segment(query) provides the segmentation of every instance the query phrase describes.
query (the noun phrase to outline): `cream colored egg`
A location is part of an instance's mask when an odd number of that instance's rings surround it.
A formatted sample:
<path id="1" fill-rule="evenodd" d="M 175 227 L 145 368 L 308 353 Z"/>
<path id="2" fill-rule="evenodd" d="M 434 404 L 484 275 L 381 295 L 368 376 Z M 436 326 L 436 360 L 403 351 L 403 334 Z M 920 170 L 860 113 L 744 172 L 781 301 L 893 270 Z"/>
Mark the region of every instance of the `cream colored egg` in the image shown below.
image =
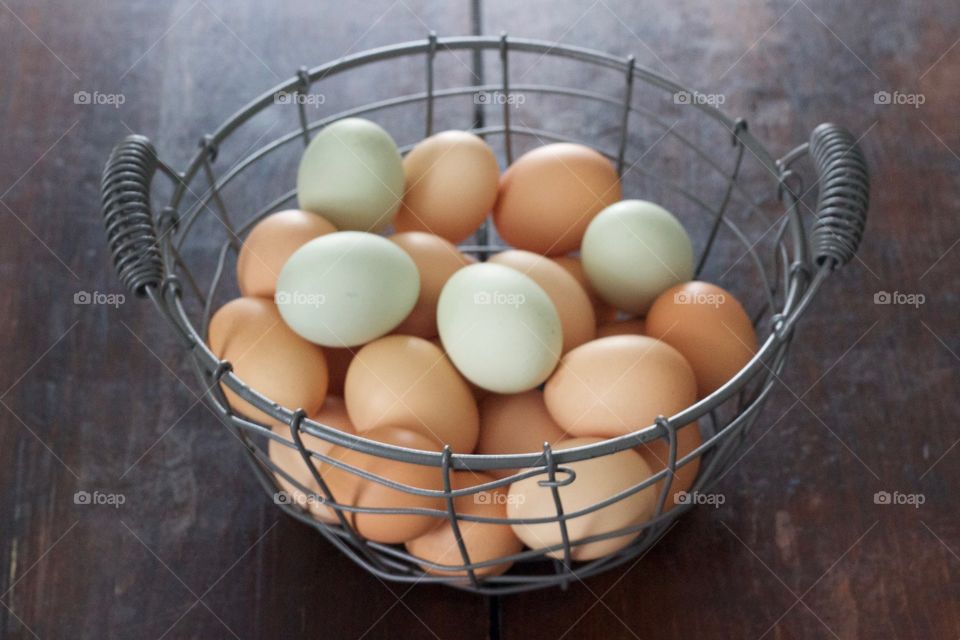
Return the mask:
<path id="1" fill-rule="evenodd" d="M 411 312 L 418 298 L 420 286 L 418 270 L 412 259 L 397 245 L 378 235 L 360 232 L 338 232 L 314 239 L 296 251 L 284 265 L 277 283 L 276 302 L 283 319 L 298 334 L 315 343 L 331 347 L 347 347 L 366 343 L 391 331 Z"/>
<path id="2" fill-rule="evenodd" d="M 313 138 L 301 158 L 297 179 L 299 207 L 323 216 L 341 230 L 378 231 L 390 225 L 403 197 L 405 178 L 401 157 L 393 138 L 377 124 L 361 118 L 347 118 L 328 125 Z"/>
<path id="3" fill-rule="evenodd" d="M 644 314 L 657 296 L 669 287 L 691 279 L 694 270 L 692 245 L 688 235 L 680 223 L 670 212 L 653 203 L 640 200 L 623 200 L 607 207 L 591 221 L 583 237 L 581 256 L 583 266 L 592 286 L 605 301 L 617 308 L 635 314 Z"/>
<path id="4" fill-rule="evenodd" d="M 561 465 L 576 473 L 574 481 L 558 488 L 565 514 L 574 514 L 638 485 L 652 475 L 650 467 L 636 451 L 628 449 L 614 454 Z M 605 507 L 567 520 L 568 535 L 572 546 L 571 558 L 576 561 L 595 559 L 619 550 L 636 538 L 637 532 L 589 543 L 576 544 L 577 540 L 612 532 L 642 523 L 650 518 L 656 510 L 657 493 L 651 486 L 616 501 Z M 539 475 L 514 482 L 510 487 L 507 511 L 511 519 L 551 517 L 558 515 L 550 488 L 538 484 L 547 476 Z M 515 533 L 529 548 L 538 549 L 560 544 L 563 542 L 560 524 L 553 522 L 534 524 L 512 524 Z M 584 446 L 603 441 L 596 438 L 573 438 L 559 443 L 553 449 L 560 450 Z M 550 557 L 563 558 L 563 549 L 549 552 Z"/>
<path id="5" fill-rule="evenodd" d="M 561 321 L 555 306 L 546 292 L 529 277 L 511 268 L 495 264 L 484 263 L 465 267 L 454 274 L 442 290 L 438 303 L 438 328 L 444 349 L 457 368 L 466 378 L 482 388 L 499 393 L 516 393 L 533 388 L 545 381 L 557 364 L 563 344 Z"/>

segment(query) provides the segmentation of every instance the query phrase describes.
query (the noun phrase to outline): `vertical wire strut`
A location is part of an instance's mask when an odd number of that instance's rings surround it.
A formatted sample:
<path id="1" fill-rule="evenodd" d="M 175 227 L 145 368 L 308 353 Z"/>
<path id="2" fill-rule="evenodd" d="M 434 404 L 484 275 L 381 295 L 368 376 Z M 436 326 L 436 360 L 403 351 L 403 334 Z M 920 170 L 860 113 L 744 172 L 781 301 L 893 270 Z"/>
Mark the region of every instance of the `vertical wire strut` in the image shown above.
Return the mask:
<path id="1" fill-rule="evenodd" d="M 700 256 L 693 279 L 698 279 L 705 265 L 731 199 L 734 186 L 738 178 L 744 154 L 745 147 L 739 137 L 741 133 L 747 131 L 747 122 L 742 118 L 738 118 L 735 123 L 732 135 L 733 146 L 737 147 L 737 153 L 734 167 L 729 177 L 724 196 L 710 231 L 707 242 Z"/>
<path id="2" fill-rule="evenodd" d="M 305 96 L 309 94 L 311 89 L 311 83 L 308 68 L 302 65 L 297 71 L 298 85 L 294 93 L 294 97 L 298 108 L 298 114 L 301 127 L 301 132 L 305 146 L 309 145 L 310 138 L 307 113 L 306 112 L 306 101 Z"/>
<path id="3" fill-rule="evenodd" d="M 471 583 L 475 588 L 480 586 L 475 572 L 471 565 L 471 560 L 462 535 L 455 509 L 455 501 L 451 493 L 452 489 L 451 476 L 451 466 L 450 462 L 451 454 L 449 445 L 445 445 L 442 454 L 441 467 L 444 491 L 448 517 L 461 557 Z"/>
<path id="4" fill-rule="evenodd" d="M 425 137 L 431 136 L 433 132 L 434 108 L 434 62 L 436 54 L 437 42 L 437 37 L 436 32 L 431 30 L 428 34 L 428 39 L 429 45 L 426 60 L 426 114 Z"/>
<path id="5" fill-rule="evenodd" d="M 621 123 L 621 131 L 617 159 L 617 170 L 618 176 L 622 178 L 624 168 L 626 147 L 628 139 L 628 128 L 632 99 L 634 80 L 634 73 L 636 60 L 634 55 L 630 55 L 627 59 L 627 65 L 625 83 L 625 91 Z"/>

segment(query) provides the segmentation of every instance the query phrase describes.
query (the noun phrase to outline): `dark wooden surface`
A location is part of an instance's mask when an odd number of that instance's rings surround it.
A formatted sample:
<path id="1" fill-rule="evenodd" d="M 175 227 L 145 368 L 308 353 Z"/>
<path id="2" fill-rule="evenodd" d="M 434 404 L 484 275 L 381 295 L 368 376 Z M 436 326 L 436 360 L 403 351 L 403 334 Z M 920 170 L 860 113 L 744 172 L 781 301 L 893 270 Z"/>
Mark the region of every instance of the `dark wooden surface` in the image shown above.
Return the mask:
<path id="1" fill-rule="evenodd" d="M 443 588 L 389 586 L 360 571 L 309 530 L 283 516 L 254 483 L 237 445 L 202 404 L 175 341 L 149 304 L 129 299 L 119 307 L 74 305 L 77 291 L 121 292 L 106 257 L 98 203 L 99 172 L 111 145 L 131 130 L 151 136 L 165 160 L 181 167 L 201 136 L 250 98 L 299 67 L 370 47 L 423 36 L 429 27 L 445 35 L 469 32 L 467 4 L 408 0 L 347 3 L 297 1 L 267 4 L 219 0 L 68 2 L 49 0 L 0 0 L 0 400 L 0 638 L 487 638 L 485 600 Z M 749 119 L 752 130 L 778 155 L 804 139 L 821 120 L 839 121 L 861 136 L 874 176 L 872 215 L 860 258 L 830 280 L 799 328 L 789 369 L 750 440 L 750 448 L 717 489 L 728 498 L 722 508 L 695 510 L 642 560 L 561 592 L 542 591 L 503 600 L 502 638 L 955 638 L 960 636 L 960 524 L 956 491 L 960 477 L 956 276 L 960 271 L 960 129 L 956 113 L 960 98 L 960 5 L 950 0 L 924 2 L 796 0 L 720 2 L 630 0 L 491 2 L 485 6 L 485 29 L 609 49 L 701 89 L 727 95 L 726 110 Z M 423 82 L 419 63 L 382 80 L 391 92 L 415 90 Z M 76 490 L 122 494 L 120 507 L 74 504 Z M 924 294 L 922 306 L 874 305 L 877 291 Z M 923 94 L 921 107 L 874 104 L 875 91 Z M 121 107 L 74 104 L 77 91 L 124 94 Z M 920 507 L 874 504 L 877 490 L 924 496 Z M 372 87 L 346 80 L 336 90 L 355 98 Z M 459 64 L 446 63 L 445 74 L 465 81 Z M 544 124 L 564 114 L 545 106 Z M 418 124 L 397 122 L 414 140 Z"/>

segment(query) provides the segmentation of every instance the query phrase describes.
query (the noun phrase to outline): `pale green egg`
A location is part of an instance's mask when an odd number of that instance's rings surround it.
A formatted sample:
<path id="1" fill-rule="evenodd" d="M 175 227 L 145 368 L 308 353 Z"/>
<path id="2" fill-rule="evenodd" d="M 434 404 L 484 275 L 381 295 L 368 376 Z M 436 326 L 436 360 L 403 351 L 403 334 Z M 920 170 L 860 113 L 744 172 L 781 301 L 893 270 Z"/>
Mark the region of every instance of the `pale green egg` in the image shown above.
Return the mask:
<path id="1" fill-rule="evenodd" d="M 328 125 L 313 138 L 301 158 L 297 179 L 299 208 L 321 215 L 341 230 L 379 231 L 390 225 L 400 205 L 404 193 L 405 179 L 401 156 L 392 137 L 378 125 L 362 118 L 347 118 Z"/>
<path id="2" fill-rule="evenodd" d="M 285 263 L 278 278 L 275 298 L 280 314 L 293 331 L 309 341 L 328 347 L 343 347 L 363 344 L 389 333 L 410 313 L 416 303 L 420 287 L 419 273 L 413 260 L 397 245 L 378 235 L 362 232 L 347 231 L 329 234 L 310 241 L 297 250 Z"/>
<path id="3" fill-rule="evenodd" d="M 465 267 L 457 271 L 446 283 L 439 297 L 437 313 L 438 328 L 443 347 L 453 363 L 464 376 L 479 387 L 498 393 L 516 393 L 532 389 L 545 381 L 555 368 L 561 354 L 563 338 L 558 312 L 546 292 L 529 277 L 511 268 L 496 264 L 484 263 Z"/>

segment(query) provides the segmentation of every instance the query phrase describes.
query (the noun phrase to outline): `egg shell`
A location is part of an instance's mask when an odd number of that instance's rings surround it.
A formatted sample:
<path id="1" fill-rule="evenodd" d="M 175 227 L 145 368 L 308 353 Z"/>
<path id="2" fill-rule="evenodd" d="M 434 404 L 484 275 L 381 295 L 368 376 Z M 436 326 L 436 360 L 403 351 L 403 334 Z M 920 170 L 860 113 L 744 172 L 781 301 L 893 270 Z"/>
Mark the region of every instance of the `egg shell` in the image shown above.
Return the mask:
<path id="1" fill-rule="evenodd" d="M 336 228 L 320 215 L 300 210 L 286 210 L 269 215 L 255 225 L 246 238 L 239 252 L 236 265 L 238 286 L 242 295 L 270 298 L 274 297 L 277 279 L 284 264 L 294 252 L 307 242 L 317 237 L 336 232 Z"/>
<path id="2" fill-rule="evenodd" d="M 360 477 L 350 470 L 340 468 L 328 463 L 321 467 L 321 474 L 337 504 L 373 509 L 444 509 L 443 498 L 418 495 L 383 485 L 379 482 Z M 390 481 L 421 490 L 442 491 L 443 486 L 440 468 L 395 461 L 334 445 L 328 453 L 330 458 Z M 363 513 L 344 511 L 349 514 L 348 519 L 361 536 L 373 541 L 391 544 L 403 543 L 424 534 L 440 522 L 440 516 L 417 514 Z M 391 427 L 382 427 L 364 433 L 363 437 L 405 448 L 426 451 L 440 451 L 440 444 L 419 432 Z"/>
<path id="3" fill-rule="evenodd" d="M 438 304 L 438 328 L 444 349 L 457 368 L 468 380 L 485 389 L 499 393 L 517 393 L 539 386 L 550 374 L 556 365 L 562 350 L 562 331 L 560 319 L 555 306 L 545 291 L 530 277 L 503 265 L 483 263 L 465 267 L 453 275 L 442 290 Z"/>
<path id="4" fill-rule="evenodd" d="M 208 333 L 211 351 L 219 358 L 230 362 L 236 375 L 251 388 L 282 406 L 292 410 L 302 407 L 308 414 L 319 411 L 327 394 L 329 376 L 323 350 L 300 337 L 286 326 L 272 301 L 261 298 L 246 297 L 233 300 L 222 307 L 211 318 Z M 273 422 L 270 417 L 239 397 L 224 385 L 220 385 L 231 406 L 249 417 L 264 422 Z"/>
<path id="5" fill-rule="evenodd" d="M 393 426 L 420 432 L 443 444 L 449 444 L 454 453 L 471 453 L 475 448 L 478 436 L 479 418 L 476 402 L 467 384 L 441 349 L 424 339 L 413 336 L 390 335 L 372 342 L 358 351 L 350 365 L 345 384 L 345 399 L 354 425 L 361 434 L 380 427 Z"/>
<path id="6" fill-rule="evenodd" d="M 597 339 L 567 353 L 545 387 L 544 396 L 550 414 L 567 432 L 575 436 L 613 437 L 627 434 L 652 425 L 660 414 L 669 417 L 691 405 L 696 399 L 696 382 L 692 369 L 680 353 L 665 343 L 645 336 L 620 335 Z"/>
<path id="7" fill-rule="evenodd" d="M 523 546 L 509 525 L 459 520 L 458 525 L 470 562 L 474 564 L 509 556 L 520 552 Z M 464 561 L 452 525 L 448 522 L 442 522 L 432 530 L 406 543 L 407 550 L 416 557 L 440 565 L 463 565 Z M 499 487 L 454 498 L 454 508 L 458 514 L 490 518 L 506 518 L 507 487 Z M 465 471 L 451 472 L 451 487 L 455 490 L 461 490 L 495 481 L 493 477 L 485 474 Z M 475 575 L 485 577 L 502 574 L 510 568 L 512 561 L 474 569 Z M 466 576 L 468 571 L 450 571 L 422 565 L 426 573 L 434 575 L 453 575 Z"/>
<path id="8" fill-rule="evenodd" d="M 435 134 L 418 143 L 404 158 L 403 165 L 406 177 L 406 192 L 394 223 L 397 231 L 423 231 L 440 236 L 454 243 L 462 242 L 479 228 L 496 201 L 499 183 L 499 168 L 494 153 L 482 139 L 469 132 L 452 130 Z"/>
<path id="9" fill-rule="evenodd" d="M 745 366 L 756 353 L 758 341 L 752 322 L 742 306 L 732 294 L 720 287 L 709 283 L 696 281 L 675 286 L 659 296 L 651 308 L 647 318 L 647 330 L 649 334 L 666 342 L 683 354 L 691 365 L 696 376 L 698 385 L 698 397 L 704 397 L 717 390 Z"/>
<path id="10" fill-rule="evenodd" d="M 544 443 L 554 444 L 569 437 L 553 419 L 548 412 L 542 393 L 538 388 L 517 394 L 489 394 L 480 403 L 480 435 L 476 450 L 477 454 L 514 454 L 542 452 Z M 524 469 L 503 469 L 487 471 L 492 477 L 504 478 Z"/>
<path id="11" fill-rule="evenodd" d="M 625 200 L 611 205 L 598 214 L 590 223 L 583 237 L 581 248 L 581 258 L 584 269 L 593 287 L 606 302 L 619 309 L 638 315 L 645 314 L 656 297 L 671 286 L 691 279 L 693 275 L 693 251 L 690 239 L 680 222 L 667 210 L 653 203 L 640 200 Z"/>
<path id="12" fill-rule="evenodd" d="M 664 507 L 665 512 L 677 505 L 676 494 L 680 492 L 688 492 L 695 482 L 699 471 L 700 458 L 698 457 L 681 467 L 676 468 Z M 662 438 L 639 445 L 636 449 L 652 469 L 652 473 L 657 473 L 669 466 L 669 442 Z M 697 422 L 685 426 L 677 430 L 677 462 L 702 444 L 702 439 Z M 658 498 L 666 479 L 654 484 Z"/>
<path id="13" fill-rule="evenodd" d="M 620 182 L 614 167 L 603 155 L 586 146 L 568 143 L 555 143 L 533 149 L 516 160 L 501 177 L 499 195 L 494 208 L 494 222 L 501 237 L 514 247 L 552 256 L 562 255 L 578 248 L 588 224 L 600 211 L 621 198 Z"/>
<path id="14" fill-rule="evenodd" d="M 617 309 L 607 303 L 595 292 L 590 284 L 582 265 L 580 258 L 577 256 L 557 256 L 552 259 L 574 277 L 588 295 L 594 308 L 596 319 L 598 323 L 610 322 L 616 320 L 618 314 Z"/>
<path id="15" fill-rule="evenodd" d="M 401 157 L 393 138 L 377 124 L 361 118 L 347 118 L 330 124 L 315 135 L 301 157 L 297 178 L 299 208 L 322 215 L 339 229 L 376 232 L 384 229 L 390 225 L 400 205 L 405 185 L 405 177 Z"/>
<path id="16" fill-rule="evenodd" d="M 297 333 L 311 342 L 331 347 L 351 347 L 369 342 L 389 332 L 402 322 L 414 307 L 419 294 L 420 278 L 415 264 L 408 254 L 395 244 L 380 236 L 368 233 L 348 231 L 329 234 L 310 241 L 295 252 L 284 265 L 277 283 L 276 302 L 285 322 Z"/>
<path id="17" fill-rule="evenodd" d="M 596 320 L 592 304 L 586 293 L 573 276 L 551 259 L 528 251 L 510 250 L 492 256 L 487 262 L 512 268 L 530 277 L 544 290 L 553 302 L 559 314 L 563 335 L 562 354 L 596 337 Z"/>
<path id="18" fill-rule="evenodd" d="M 414 262 L 418 270 L 420 281 L 420 287 L 418 299 L 412 311 L 394 330 L 395 333 L 430 338 L 437 337 L 436 308 L 440 292 L 447 281 L 457 270 L 476 261 L 459 251 L 453 244 L 439 236 L 417 231 L 394 234 L 388 238 L 406 252 Z"/>
<path id="19" fill-rule="evenodd" d="M 607 337 L 615 335 L 646 335 L 646 324 L 644 318 L 632 318 L 628 319 L 620 320 L 600 324 L 597 328 L 597 337 Z"/>
<path id="20" fill-rule="evenodd" d="M 270 438 L 268 445 L 268 455 L 271 461 L 312 494 L 309 496 L 279 473 L 274 474 L 282 490 L 291 496 L 295 504 L 305 506 L 319 520 L 331 523 L 338 522 L 335 511 L 313 496 L 323 497 L 323 493 L 299 451 Z M 314 421 L 350 434 L 356 433 L 347 414 L 343 399 L 329 395 L 320 411 L 309 417 Z M 305 448 L 320 454 L 327 454 L 333 445 L 324 439 L 305 433 L 300 433 Z M 273 432 L 291 441 L 290 428 L 285 425 L 275 424 L 273 428 Z M 319 469 L 322 465 L 320 460 L 314 459 Z"/>
<path id="21" fill-rule="evenodd" d="M 648 479 L 653 473 L 639 453 L 631 448 L 614 454 L 561 465 L 574 471 L 576 478 L 570 484 L 558 487 L 565 514 L 572 514 L 610 498 Z M 652 485 L 595 511 L 572 518 L 566 522 L 571 543 L 586 537 L 608 533 L 644 522 L 652 516 L 656 509 L 657 493 Z M 550 487 L 544 487 L 537 484 L 546 477 L 541 475 L 517 481 L 510 486 L 507 512 L 511 519 L 550 517 L 557 514 Z M 514 531 L 527 546 L 534 550 L 563 543 L 559 523 L 548 522 L 537 524 L 511 524 Z M 618 537 L 572 546 L 571 556 L 574 561 L 591 560 L 613 553 L 626 546 L 636 538 L 637 533 L 629 533 Z M 596 438 L 573 438 L 558 443 L 554 450 L 568 449 L 601 442 Z M 550 557 L 563 559 L 563 549 L 549 552 Z"/>

